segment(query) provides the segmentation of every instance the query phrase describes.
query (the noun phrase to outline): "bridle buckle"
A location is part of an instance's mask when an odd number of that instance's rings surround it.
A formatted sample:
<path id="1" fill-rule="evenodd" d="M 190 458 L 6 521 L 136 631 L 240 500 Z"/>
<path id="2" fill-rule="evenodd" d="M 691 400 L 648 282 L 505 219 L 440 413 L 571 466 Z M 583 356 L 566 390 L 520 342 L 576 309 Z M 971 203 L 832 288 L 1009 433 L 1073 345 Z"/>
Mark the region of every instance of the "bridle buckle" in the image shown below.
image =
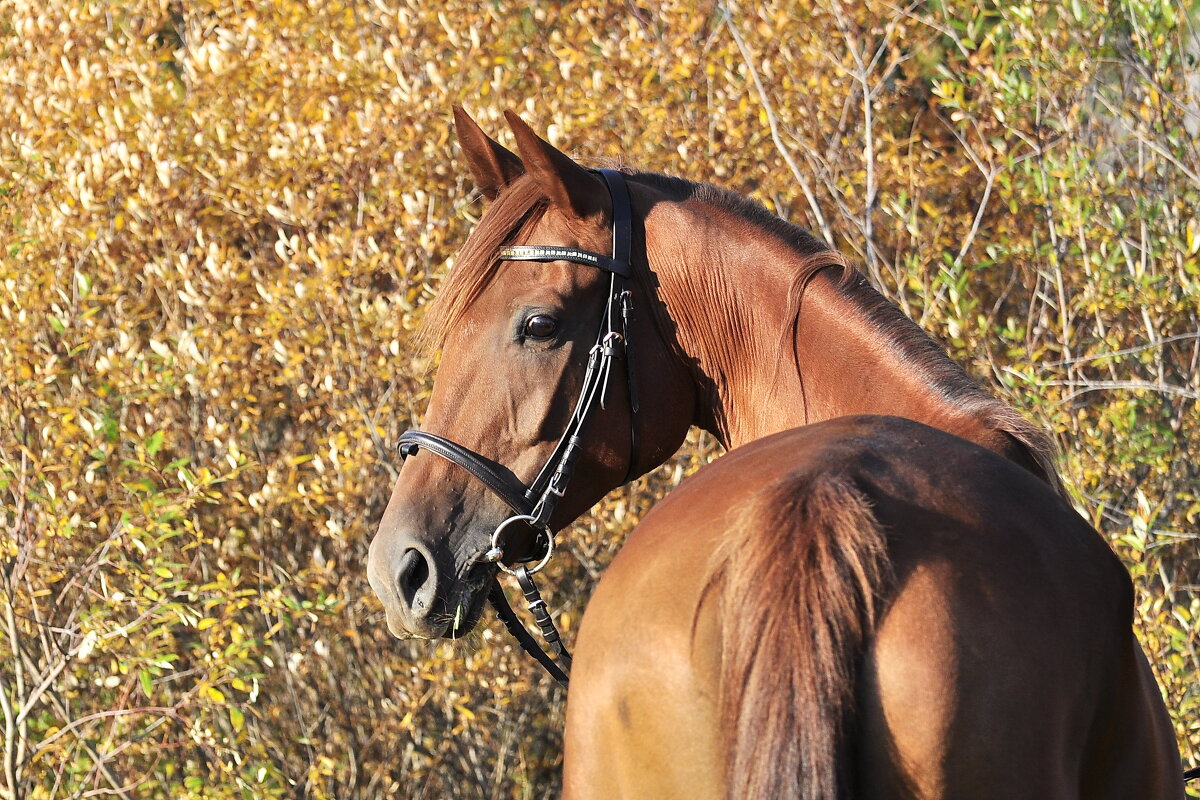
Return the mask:
<path id="1" fill-rule="evenodd" d="M 615 354 L 617 346 L 623 345 L 625 338 L 622 334 L 616 331 L 609 331 L 597 346 L 599 347 L 603 356 L 611 358 Z"/>

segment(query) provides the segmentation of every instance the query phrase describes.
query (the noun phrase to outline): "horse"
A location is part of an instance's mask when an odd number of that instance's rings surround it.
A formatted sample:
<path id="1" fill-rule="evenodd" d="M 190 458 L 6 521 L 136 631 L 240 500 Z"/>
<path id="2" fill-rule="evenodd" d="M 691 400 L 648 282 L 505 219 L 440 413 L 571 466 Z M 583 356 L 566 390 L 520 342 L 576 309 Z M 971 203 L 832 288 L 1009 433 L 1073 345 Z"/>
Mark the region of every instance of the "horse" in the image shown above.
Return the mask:
<path id="1" fill-rule="evenodd" d="M 1148 663 L 1132 632 L 1132 583 L 1109 547 L 1066 503 L 1047 436 L 983 389 L 837 253 L 743 197 L 705 184 L 627 170 L 588 170 L 545 141 L 515 114 L 506 114 L 518 154 L 493 140 L 459 107 L 455 126 L 468 169 L 489 207 L 461 250 L 425 322 L 425 344 L 442 355 L 422 430 L 400 437 L 405 460 L 369 552 L 368 577 L 395 636 L 459 637 L 477 625 L 497 571 L 549 555 L 555 534 L 614 488 L 665 462 L 694 425 L 712 433 L 729 452 L 679 486 L 640 523 L 602 578 L 581 622 L 567 707 L 563 784 L 565 798 L 990 797 L 1181 798 L 1183 793 L 1174 734 Z"/>

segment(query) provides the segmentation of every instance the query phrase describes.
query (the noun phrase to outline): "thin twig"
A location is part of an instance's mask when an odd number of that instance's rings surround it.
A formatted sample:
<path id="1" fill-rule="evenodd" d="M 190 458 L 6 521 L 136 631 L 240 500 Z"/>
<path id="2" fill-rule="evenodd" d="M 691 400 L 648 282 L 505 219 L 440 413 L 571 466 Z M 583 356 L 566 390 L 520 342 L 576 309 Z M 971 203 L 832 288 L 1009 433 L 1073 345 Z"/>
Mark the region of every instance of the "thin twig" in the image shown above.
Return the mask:
<path id="1" fill-rule="evenodd" d="M 0 671 L 0 709 L 3 713 L 5 734 L 3 761 L 4 778 L 7 784 L 7 796 L 15 800 L 20 796 L 19 788 L 18 743 L 24 739 L 17 729 L 24 726 L 19 714 L 14 713 L 14 701 L 19 704 L 24 696 L 21 657 L 18 642 L 19 636 L 12 610 L 13 600 L 12 583 L 6 580 L 4 605 L 6 632 L 10 640 L 11 656 L 16 684 L 13 698 L 9 696 L 9 687 Z"/>
<path id="2" fill-rule="evenodd" d="M 1135 126 L 1130 124 L 1123 118 L 1121 113 L 1105 99 L 1101 93 L 1097 92 L 1094 96 L 1097 100 L 1128 133 L 1133 135 L 1139 143 L 1146 147 L 1175 167 L 1196 187 L 1200 189 L 1200 175 L 1186 166 L 1173 155 L 1143 133 Z"/>
<path id="3" fill-rule="evenodd" d="M 1079 364 L 1106 358 L 1114 358 L 1134 354 L 1180 341 L 1200 339 L 1200 330 L 1161 338 L 1149 343 L 1137 346 L 1093 355 L 1076 357 L 1069 360 L 1062 360 L 1045 362 L 1043 366 L 1050 367 L 1063 366 L 1069 364 Z"/>
<path id="4" fill-rule="evenodd" d="M 1136 380 L 1049 380 L 1037 382 L 1043 386 L 1056 386 L 1077 389 L 1063 398 L 1063 402 L 1069 402 L 1082 395 L 1093 392 L 1113 390 L 1150 391 L 1166 395 L 1172 395 L 1194 400 L 1200 399 L 1200 391 L 1167 383 Z"/>
<path id="5" fill-rule="evenodd" d="M 3 760 L 4 777 L 8 786 L 3 795 L 8 798 L 17 798 L 17 780 L 15 751 L 16 735 L 15 719 L 8 695 L 9 688 L 0 671 L 0 709 L 3 713 L 5 734 Z"/>
<path id="6" fill-rule="evenodd" d="M 101 719 L 138 714 L 158 714 L 174 718 L 178 716 L 179 706 L 144 706 L 127 709 L 118 709 L 96 712 L 71 720 L 53 734 L 40 742 L 35 749 L 32 758 L 36 758 L 39 754 L 60 738 L 71 732 L 76 728 L 87 723 Z"/>
<path id="7" fill-rule="evenodd" d="M 727 25 L 740 54 L 750 73 L 767 117 L 773 143 L 798 183 L 826 243 L 832 248 L 835 244 L 832 232 L 820 209 L 809 182 L 782 141 L 779 130 L 778 119 L 746 45 L 733 18 L 733 13 L 727 1 L 723 1 L 719 6 L 724 13 L 723 23 Z"/>
<path id="8" fill-rule="evenodd" d="M 978 205 L 971 227 L 961 246 L 960 250 L 955 259 L 954 266 L 958 269 L 962 265 L 964 258 L 969 251 L 977 235 L 992 192 L 995 180 L 1004 169 L 991 166 L 985 174 L 985 184 L 983 193 Z"/>
<path id="9" fill-rule="evenodd" d="M 353 396 L 354 403 L 366 425 L 368 433 L 376 450 L 380 462 L 388 472 L 393 483 L 398 477 L 399 472 L 393 464 L 392 459 L 385 444 L 378 433 L 374 418 L 369 414 L 357 392 Z"/>

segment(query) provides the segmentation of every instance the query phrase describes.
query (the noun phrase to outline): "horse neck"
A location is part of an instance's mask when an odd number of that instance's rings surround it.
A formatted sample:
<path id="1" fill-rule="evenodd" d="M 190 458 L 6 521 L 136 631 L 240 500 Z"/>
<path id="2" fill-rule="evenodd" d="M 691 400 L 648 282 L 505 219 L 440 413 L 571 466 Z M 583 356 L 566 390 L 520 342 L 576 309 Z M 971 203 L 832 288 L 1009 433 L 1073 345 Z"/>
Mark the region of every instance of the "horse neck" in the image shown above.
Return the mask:
<path id="1" fill-rule="evenodd" d="M 659 231 L 650 230 L 654 217 L 647 219 L 647 241 L 658 245 L 647 253 L 667 315 L 675 325 L 675 338 L 694 374 L 700 397 L 694 423 L 716 435 L 729 448 L 790 428 L 850 414 L 885 414 L 905 417 L 945 430 L 1012 457 L 1014 442 L 987 417 L 1000 404 L 973 386 L 967 376 L 902 314 L 865 287 L 846 288 L 840 267 L 812 271 L 813 257 L 721 209 L 699 212 L 685 204 L 673 210 L 684 219 L 663 213 Z M 837 256 L 815 256 L 833 263 Z"/>

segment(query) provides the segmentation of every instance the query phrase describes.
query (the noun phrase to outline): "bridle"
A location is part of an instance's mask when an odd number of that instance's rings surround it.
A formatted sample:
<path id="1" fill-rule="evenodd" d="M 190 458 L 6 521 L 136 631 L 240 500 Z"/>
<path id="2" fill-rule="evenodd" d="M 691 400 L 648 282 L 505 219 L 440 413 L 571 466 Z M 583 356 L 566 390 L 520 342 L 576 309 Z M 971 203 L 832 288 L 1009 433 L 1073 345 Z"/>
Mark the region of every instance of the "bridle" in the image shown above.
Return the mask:
<path id="1" fill-rule="evenodd" d="M 544 639 L 554 649 L 558 663 L 541 649 L 518 620 L 497 580 L 493 580 L 488 599 L 511 634 L 560 684 L 567 685 L 570 656 L 531 576 L 546 566 L 553 552 L 553 533 L 548 525 L 556 504 L 565 493 L 582 446 L 583 433 L 596 406 L 603 408 L 609 380 L 618 353 L 624 354 L 629 389 L 631 442 L 629 464 L 624 483 L 636 477 L 639 454 L 636 420 L 638 405 L 635 372 L 628 337 L 632 316 L 632 295 L 625 283 L 631 279 L 632 212 L 627 185 L 620 171 L 606 169 L 596 170 L 605 181 L 612 203 L 613 225 L 612 257 L 572 247 L 533 245 L 511 246 L 498 251 L 498 261 L 570 262 L 595 267 L 610 273 L 610 282 L 594 346 L 590 350 L 581 391 L 568 424 L 546 463 L 528 487 L 504 466 L 444 437 L 418 430 L 408 430 L 399 439 L 399 453 L 404 460 L 422 448 L 453 463 L 476 478 L 508 505 L 514 514 L 500 523 L 491 534 L 490 547 L 477 561 L 495 564 L 502 570 L 516 577 Z M 520 522 L 537 530 L 545 551 L 535 566 L 504 564 L 504 530 Z M 534 561 L 533 557 L 516 560 Z"/>

